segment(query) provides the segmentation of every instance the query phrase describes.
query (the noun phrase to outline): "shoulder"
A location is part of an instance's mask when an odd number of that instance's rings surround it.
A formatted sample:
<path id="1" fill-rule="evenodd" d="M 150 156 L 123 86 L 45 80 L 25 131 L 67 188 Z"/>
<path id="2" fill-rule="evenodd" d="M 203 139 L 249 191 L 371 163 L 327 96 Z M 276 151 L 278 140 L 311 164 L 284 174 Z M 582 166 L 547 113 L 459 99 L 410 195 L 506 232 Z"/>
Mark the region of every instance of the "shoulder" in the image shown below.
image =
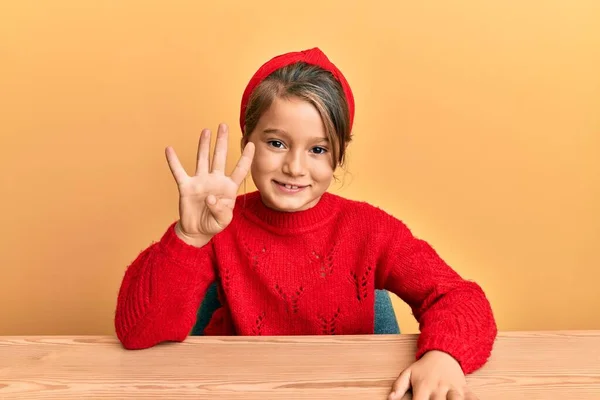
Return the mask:
<path id="1" fill-rule="evenodd" d="M 367 215 L 371 217 L 380 218 L 395 218 L 392 214 L 382 208 L 378 206 L 365 201 L 361 200 L 350 199 L 342 196 L 331 193 L 326 193 L 326 195 L 332 197 L 338 203 L 341 210 L 350 213 L 358 213 L 362 215 Z"/>
<path id="2" fill-rule="evenodd" d="M 382 230 L 388 232 L 391 230 L 406 229 L 405 225 L 401 219 L 395 216 L 390 212 L 378 206 L 365 201 L 346 198 L 335 194 L 327 194 L 333 196 L 339 204 L 340 214 L 356 223 L 363 225 L 367 225 L 372 230 L 377 231 Z"/>

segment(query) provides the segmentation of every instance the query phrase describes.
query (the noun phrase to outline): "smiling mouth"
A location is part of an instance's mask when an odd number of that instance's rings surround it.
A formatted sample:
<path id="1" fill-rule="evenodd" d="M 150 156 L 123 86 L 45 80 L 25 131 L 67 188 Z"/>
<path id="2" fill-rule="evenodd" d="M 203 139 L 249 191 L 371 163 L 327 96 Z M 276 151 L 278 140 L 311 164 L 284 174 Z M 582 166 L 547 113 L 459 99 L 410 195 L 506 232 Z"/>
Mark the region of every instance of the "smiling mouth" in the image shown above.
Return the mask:
<path id="1" fill-rule="evenodd" d="M 295 185 L 287 184 L 274 180 L 273 181 L 273 182 L 280 186 L 289 190 L 299 190 L 308 187 L 308 185 Z"/>

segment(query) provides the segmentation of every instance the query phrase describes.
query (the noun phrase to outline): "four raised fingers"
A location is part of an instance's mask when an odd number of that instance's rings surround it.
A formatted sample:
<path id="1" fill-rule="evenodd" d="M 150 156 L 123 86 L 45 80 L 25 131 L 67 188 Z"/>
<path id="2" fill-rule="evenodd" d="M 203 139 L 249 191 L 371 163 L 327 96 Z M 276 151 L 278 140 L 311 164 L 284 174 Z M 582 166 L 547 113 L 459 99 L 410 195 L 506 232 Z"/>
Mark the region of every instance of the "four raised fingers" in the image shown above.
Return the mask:
<path id="1" fill-rule="evenodd" d="M 210 140 L 211 135 L 210 130 L 206 129 L 202 131 L 198 146 L 197 155 L 196 175 L 206 174 L 210 172 L 215 172 L 224 173 L 226 163 L 228 140 L 228 127 L 224 124 L 219 124 L 218 133 L 216 142 L 211 171 L 209 171 L 209 162 Z M 236 184 L 239 187 L 250 170 L 255 150 L 254 144 L 250 141 L 245 147 L 242 155 L 230 177 Z M 173 148 L 169 146 L 165 151 L 169 167 L 177 183 L 181 184 L 188 176 L 181 164 Z"/>

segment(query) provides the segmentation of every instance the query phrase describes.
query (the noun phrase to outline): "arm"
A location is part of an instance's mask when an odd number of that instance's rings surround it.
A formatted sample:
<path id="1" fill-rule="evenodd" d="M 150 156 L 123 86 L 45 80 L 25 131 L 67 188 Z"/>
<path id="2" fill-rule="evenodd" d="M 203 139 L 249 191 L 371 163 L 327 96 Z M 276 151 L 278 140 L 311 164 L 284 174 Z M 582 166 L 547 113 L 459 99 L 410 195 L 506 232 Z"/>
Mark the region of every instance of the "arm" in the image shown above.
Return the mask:
<path id="1" fill-rule="evenodd" d="M 417 360 L 429 351 L 439 350 L 449 354 L 458 361 L 464 373 L 468 374 L 481 367 L 487 360 L 490 355 L 497 332 L 497 329 L 490 304 L 480 286 L 475 283 L 462 278 L 443 261 L 428 243 L 413 236 L 408 228 L 401 222 L 394 219 L 389 231 L 389 237 L 383 240 L 385 244 L 377 271 L 377 285 L 395 293 L 409 305 L 420 326 L 421 333 L 418 340 Z"/>
<path id="2" fill-rule="evenodd" d="M 199 248 L 187 244 L 180 239 L 175 232 L 175 224 L 172 224 L 158 243 L 154 243 L 140 254 L 128 268 L 123 279 L 118 297 L 115 319 L 116 334 L 126 349 L 139 349 L 151 347 L 163 341 L 183 341 L 191 330 L 196 320 L 196 314 L 200 303 L 208 287 L 215 278 L 215 269 L 211 242 Z"/>

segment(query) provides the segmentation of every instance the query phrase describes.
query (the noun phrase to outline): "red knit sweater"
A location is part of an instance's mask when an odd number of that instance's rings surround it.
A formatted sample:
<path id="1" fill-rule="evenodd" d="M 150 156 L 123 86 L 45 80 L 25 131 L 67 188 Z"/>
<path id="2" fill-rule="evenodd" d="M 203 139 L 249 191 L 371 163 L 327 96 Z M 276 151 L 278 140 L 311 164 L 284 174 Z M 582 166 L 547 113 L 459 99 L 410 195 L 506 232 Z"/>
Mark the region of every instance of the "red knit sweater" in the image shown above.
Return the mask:
<path id="1" fill-rule="evenodd" d="M 127 349 L 147 348 L 164 341 L 183 341 L 194 327 L 198 308 L 209 285 L 217 279 L 222 307 L 215 312 L 204 333 L 208 335 L 265 335 L 372 334 L 374 327 L 374 289 L 387 289 L 407 302 L 421 326 L 416 358 L 431 350 L 442 350 L 458 360 L 466 374 L 483 365 L 490 354 L 497 330 L 489 302 L 478 284 L 464 280 L 445 263 L 425 241 L 415 238 L 402 222 L 385 212 L 366 203 L 349 200 L 326 192 L 317 205 L 305 211 L 291 213 L 277 212 L 264 206 L 257 191 L 237 198 L 232 223 L 201 249 L 187 245 L 176 236 L 173 223 L 159 241 L 143 251 L 126 271 L 119 294 L 115 320 L 116 334 Z"/>

